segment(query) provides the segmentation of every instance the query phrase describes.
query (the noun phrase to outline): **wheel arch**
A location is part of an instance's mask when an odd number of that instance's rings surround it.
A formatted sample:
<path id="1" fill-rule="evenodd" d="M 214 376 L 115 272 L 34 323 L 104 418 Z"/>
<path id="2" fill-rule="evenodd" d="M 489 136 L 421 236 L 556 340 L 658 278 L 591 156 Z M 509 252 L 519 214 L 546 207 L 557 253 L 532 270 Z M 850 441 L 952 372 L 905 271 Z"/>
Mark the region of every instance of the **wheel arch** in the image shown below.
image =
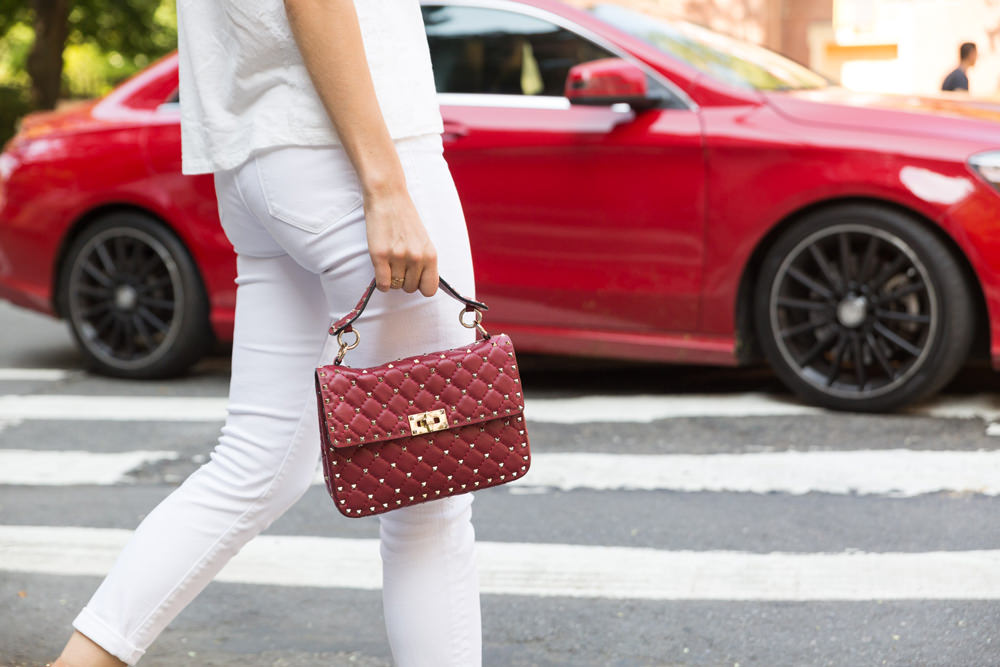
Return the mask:
<path id="1" fill-rule="evenodd" d="M 967 284 L 972 287 L 974 296 L 973 300 L 976 322 L 970 358 L 977 359 L 989 359 L 990 326 L 985 296 L 978 278 L 968 258 L 956 241 L 945 229 L 917 211 L 895 202 L 877 198 L 861 197 L 845 197 L 814 202 L 789 214 L 769 229 L 756 245 L 744 267 L 737 290 L 735 306 L 736 338 L 736 353 L 738 361 L 743 364 L 763 361 L 763 354 L 757 341 L 753 309 L 753 288 L 759 276 L 764 257 L 777 240 L 786 230 L 805 218 L 819 211 L 854 204 L 862 204 L 894 211 L 911 217 L 934 235 L 954 257 L 960 266 Z"/>

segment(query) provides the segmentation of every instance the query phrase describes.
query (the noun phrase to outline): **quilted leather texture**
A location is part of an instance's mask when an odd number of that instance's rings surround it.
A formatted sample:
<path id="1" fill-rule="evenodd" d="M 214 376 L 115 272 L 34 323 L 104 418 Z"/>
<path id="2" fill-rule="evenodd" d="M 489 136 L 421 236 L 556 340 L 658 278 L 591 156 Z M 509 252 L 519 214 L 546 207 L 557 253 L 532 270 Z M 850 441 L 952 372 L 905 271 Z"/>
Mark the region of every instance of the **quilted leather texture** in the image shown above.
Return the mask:
<path id="1" fill-rule="evenodd" d="M 327 488 L 338 509 L 348 517 L 359 517 L 513 481 L 522 477 L 530 467 L 530 451 L 523 414 L 524 403 L 514 349 L 508 336 L 499 334 L 463 347 L 404 359 L 367 369 L 330 365 L 318 368 L 315 375 L 323 444 L 323 465 Z M 448 428 L 412 436 L 409 415 L 444 409 Z"/>
<path id="2" fill-rule="evenodd" d="M 500 334 L 464 347 L 396 361 L 374 369 L 361 369 L 332 365 L 317 369 L 329 440 L 334 447 L 344 447 L 410 436 L 409 415 L 444 408 L 449 426 L 477 424 L 485 420 L 521 413 L 524 406 L 517 366 L 510 338 Z"/>

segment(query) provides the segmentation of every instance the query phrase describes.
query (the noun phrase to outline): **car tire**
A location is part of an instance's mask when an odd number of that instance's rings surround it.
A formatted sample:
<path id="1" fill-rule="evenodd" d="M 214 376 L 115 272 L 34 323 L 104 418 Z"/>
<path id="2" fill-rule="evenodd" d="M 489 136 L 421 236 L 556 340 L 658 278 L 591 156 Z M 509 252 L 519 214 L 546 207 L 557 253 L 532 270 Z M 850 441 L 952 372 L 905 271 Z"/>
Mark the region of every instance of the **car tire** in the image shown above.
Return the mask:
<path id="1" fill-rule="evenodd" d="M 954 377 L 969 355 L 976 321 L 971 289 L 956 258 L 932 231 L 909 214 L 875 205 L 855 204 L 832 207 L 810 214 L 783 232 L 765 255 L 754 291 L 754 315 L 758 339 L 765 355 L 780 380 L 806 401 L 831 409 L 865 412 L 891 411 L 934 394 Z"/>
<path id="2" fill-rule="evenodd" d="M 73 241 L 65 256 L 59 292 L 62 311 L 89 368 L 101 374 L 132 379 L 164 378 L 180 374 L 201 358 L 211 345 L 213 338 L 208 316 L 208 302 L 198 269 L 181 241 L 166 227 L 151 217 L 139 212 L 117 212 L 105 216 L 84 228 Z"/>

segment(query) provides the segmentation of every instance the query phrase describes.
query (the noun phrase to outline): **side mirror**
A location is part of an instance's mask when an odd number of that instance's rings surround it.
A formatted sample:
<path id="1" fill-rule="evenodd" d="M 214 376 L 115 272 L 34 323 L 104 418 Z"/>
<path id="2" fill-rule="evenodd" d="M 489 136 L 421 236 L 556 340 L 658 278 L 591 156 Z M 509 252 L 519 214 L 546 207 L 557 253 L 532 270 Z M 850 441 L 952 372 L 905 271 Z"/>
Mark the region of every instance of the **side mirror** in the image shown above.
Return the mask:
<path id="1" fill-rule="evenodd" d="M 621 58 L 611 57 L 579 64 L 570 68 L 565 87 L 565 95 L 572 104 L 595 105 L 608 105 L 625 102 L 637 109 L 649 108 L 657 103 L 658 99 L 648 97 L 646 74 L 637 66 Z"/>

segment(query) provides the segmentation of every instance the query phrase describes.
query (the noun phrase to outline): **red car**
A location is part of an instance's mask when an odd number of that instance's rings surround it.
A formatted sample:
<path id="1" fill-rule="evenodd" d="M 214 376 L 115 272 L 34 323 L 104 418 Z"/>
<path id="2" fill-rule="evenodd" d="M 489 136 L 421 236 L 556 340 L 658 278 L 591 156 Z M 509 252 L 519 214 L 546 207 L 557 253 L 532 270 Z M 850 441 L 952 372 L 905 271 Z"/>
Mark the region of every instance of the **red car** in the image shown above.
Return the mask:
<path id="1" fill-rule="evenodd" d="M 739 364 L 765 357 L 783 381 L 809 401 L 834 408 L 873 411 L 891 409 L 934 393 L 973 355 L 987 356 L 1000 368 L 1000 126 L 996 110 L 970 103 L 852 93 L 775 54 L 681 22 L 664 22 L 611 5 L 580 11 L 551 0 L 441 0 L 423 5 L 445 128 L 446 154 L 463 201 L 470 229 L 480 297 L 489 303 L 492 328 L 509 332 L 522 350 L 690 363 Z M 0 158 L 0 298 L 66 319 L 84 354 L 95 369 L 124 377 L 150 377 L 178 373 L 199 358 L 212 338 L 230 339 L 234 304 L 234 256 L 218 224 L 211 176 L 181 176 L 176 59 L 171 55 L 100 100 L 69 112 L 30 115 Z"/>

